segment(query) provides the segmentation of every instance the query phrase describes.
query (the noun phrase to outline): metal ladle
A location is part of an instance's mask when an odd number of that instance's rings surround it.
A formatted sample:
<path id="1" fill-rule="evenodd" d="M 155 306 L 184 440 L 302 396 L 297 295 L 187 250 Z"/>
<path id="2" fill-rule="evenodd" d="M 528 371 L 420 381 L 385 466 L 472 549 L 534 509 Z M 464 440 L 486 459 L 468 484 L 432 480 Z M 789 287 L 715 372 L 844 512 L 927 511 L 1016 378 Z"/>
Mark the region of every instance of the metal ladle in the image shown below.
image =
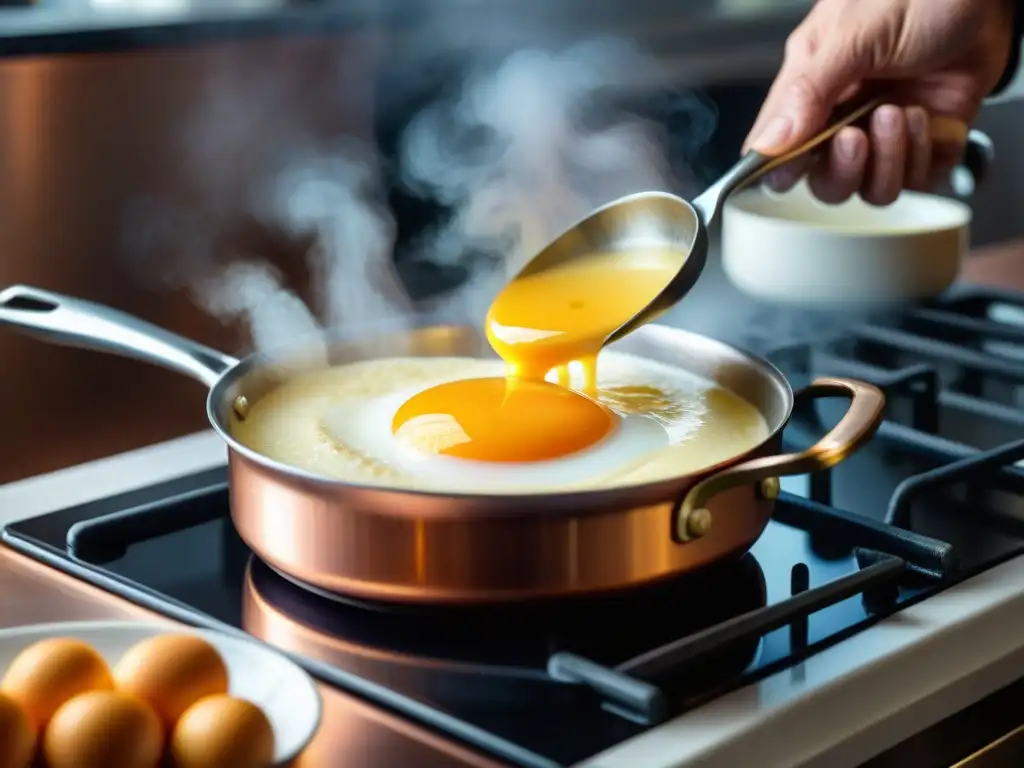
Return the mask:
<path id="1" fill-rule="evenodd" d="M 618 340 L 661 315 L 690 291 L 704 269 L 708 246 L 708 227 L 720 211 L 729 194 L 774 169 L 808 152 L 833 136 L 841 129 L 857 121 L 882 103 L 881 97 L 862 103 L 836 116 L 829 126 L 811 140 L 785 155 L 773 157 L 753 151 L 748 152 L 724 175 L 691 203 L 669 193 L 652 191 L 629 195 L 602 206 L 577 223 L 545 247 L 514 277 L 513 281 L 540 273 L 568 262 L 611 252 L 620 252 L 641 248 L 655 248 L 679 255 L 679 264 L 674 276 L 658 296 L 605 340 L 605 345 Z"/>

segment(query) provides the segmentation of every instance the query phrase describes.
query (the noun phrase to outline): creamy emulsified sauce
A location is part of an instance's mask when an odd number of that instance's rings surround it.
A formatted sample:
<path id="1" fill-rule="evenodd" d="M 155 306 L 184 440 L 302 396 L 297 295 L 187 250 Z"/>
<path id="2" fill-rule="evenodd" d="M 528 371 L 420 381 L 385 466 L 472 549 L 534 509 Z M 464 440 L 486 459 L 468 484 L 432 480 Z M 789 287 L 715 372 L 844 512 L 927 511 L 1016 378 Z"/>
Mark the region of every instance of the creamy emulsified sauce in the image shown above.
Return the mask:
<path id="1" fill-rule="evenodd" d="M 395 415 L 391 429 L 397 437 L 443 455 L 496 463 L 548 460 L 590 448 L 614 433 L 619 422 L 596 398 L 598 353 L 609 336 L 654 300 L 675 274 L 681 261 L 679 253 L 662 249 L 636 249 L 620 252 L 595 254 L 513 280 L 497 295 L 486 317 L 486 335 L 493 349 L 507 364 L 497 376 L 446 383 L 413 395 Z M 568 365 L 574 362 L 582 373 L 582 380 L 571 390 Z M 423 439 L 446 429 L 447 441 Z M 545 380 L 553 370 L 554 380 Z"/>
<path id="2" fill-rule="evenodd" d="M 274 389 L 251 406 L 244 421 L 234 419 L 231 432 L 242 444 L 272 459 L 330 479 L 405 489 L 501 493 L 520 493 L 587 488 L 605 488 L 656 481 L 690 473 L 732 458 L 762 442 L 770 433 L 767 423 L 756 408 L 736 395 L 689 372 L 667 364 L 614 351 L 604 351 L 597 379 L 596 400 L 621 423 L 596 449 L 565 457 L 499 466 L 490 462 L 467 462 L 451 456 L 417 457 L 390 432 L 395 413 L 412 394 L 446 382 L 503 376 L 502 361 L 461 358 L 391 358 L 342 365 L 301 375 Z M 582 386 L 587 375 L 579 365 L 570 366 L 570 384 Z M 546 435 L 557 436 L 561 424 L 549 424 Z"/>
<path id="3" fill-rule="evenodd" d="M 609 336 L 654 300 L 675 274 L 682 259 L 673 251 L 642 249 L 593 256 L 511 281 L 495 299 L 486 318 L 486 336 L 502 361 L 448 358 L 388 359 L 359 363 L 305 374 L 261 398 L 232 432 L 245 445 L 278 461 L 338 480 L 454 492 L 521 493 L 642 483 L 691 473 L 741 454 L 768 437 L 768 427 L 758 410 L 737 396 L 676 367 L 600 350 Z"/>

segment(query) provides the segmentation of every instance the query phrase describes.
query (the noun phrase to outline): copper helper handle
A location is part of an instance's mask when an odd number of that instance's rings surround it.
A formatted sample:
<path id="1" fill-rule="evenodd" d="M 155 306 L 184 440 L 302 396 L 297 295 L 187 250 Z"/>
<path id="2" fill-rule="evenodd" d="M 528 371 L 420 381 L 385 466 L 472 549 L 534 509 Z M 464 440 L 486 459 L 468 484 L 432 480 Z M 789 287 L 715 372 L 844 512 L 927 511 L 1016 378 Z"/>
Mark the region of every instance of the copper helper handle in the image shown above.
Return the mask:
<path id="1" fill-rule="evenodd" d="M 711 515 L 706 506 L 715 495 L 739 486 L 756 484 L 761 497 L 772 499 L 779 493 L 779 477 L 807 474 L 830 468 L 845 460 L 871 438 L 883 420 L 886 396 L 877 387 L 863 382 L 841 378 L 817 378 L 801 394 L 815 399 L 836 396 L 847 396 L 851 401 L 847 412 L 833 429 L 814 445 L 802 452 L 757 458 L 734 465 L 708 477 L 694 485 L 676 508 L 673 524 L 674 535 L 680 542 L 704 536 L 711 528 Z"/>

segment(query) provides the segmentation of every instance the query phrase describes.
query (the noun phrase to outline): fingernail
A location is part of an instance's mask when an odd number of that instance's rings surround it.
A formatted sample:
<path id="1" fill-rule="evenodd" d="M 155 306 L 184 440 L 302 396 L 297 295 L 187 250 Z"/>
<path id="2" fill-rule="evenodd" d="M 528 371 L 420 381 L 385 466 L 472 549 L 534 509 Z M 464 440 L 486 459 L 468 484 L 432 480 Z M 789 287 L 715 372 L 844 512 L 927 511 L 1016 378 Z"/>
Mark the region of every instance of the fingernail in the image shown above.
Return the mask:
<path id="1" fill-rule="evenodd" d="M 850 163 L 857 161 L 860 151 L 860 143 L 856 135 L 851 135 L 845 132 L 840 132 L 835 139 L 835 147 L 838 158 L 845 162 Z"/>
<path id="2" fill-rule="evenodd" d="M 929 130 L 928 120 L 928 116 L 924 109 L 918 107 L 907 110 L 907 119 L 910 132 L 916 137 L 923 137 L 927 135 Z"/>
<path id="3" fill-rule="evenodd" d="M 896 108 L 888 106 L 883 106 L 878 109 L 875 114 L 875 118 L 878 131 L 883 135 L 888 136 L 895 134 L 898 126 L 899 115 Z"/>
<path id="4" fill-rule="evenodd" d="M 787 117 L 777 117 L 772 119 L 751 145 L 757 150 L 766 153 L 771 153 L 783 150 L 793 131 L 793 121 Z"/>

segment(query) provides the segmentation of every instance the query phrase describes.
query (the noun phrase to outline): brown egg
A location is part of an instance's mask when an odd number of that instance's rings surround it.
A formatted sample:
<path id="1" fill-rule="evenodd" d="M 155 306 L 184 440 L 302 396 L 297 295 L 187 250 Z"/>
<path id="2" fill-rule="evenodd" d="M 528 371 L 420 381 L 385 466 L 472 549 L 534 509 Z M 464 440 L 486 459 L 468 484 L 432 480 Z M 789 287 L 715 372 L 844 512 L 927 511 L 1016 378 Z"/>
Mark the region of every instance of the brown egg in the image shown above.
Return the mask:
<path id="1" fill-rule="evenodd" d="M 26 713 L 34 729 L 40 733 L 54 712 L 67 701 L 78 694 L 95 690 L 112 690 L 113 679 L 106 662 L 96 650 L 82 641 L 68 638 L 54 638 L 38 642 L 22 651 L 10 664 L 0 684 L 0 691 L 18 703 Z"/>
<path id="2" fill-rule="evenodd" d="M 0 768 L 29 768 L 34 757 L 36 734 L 27 716 L 20 706 L 8 696 L 0 694 Z"/>
<path id="3" fill-rule="evenodd" d="M 184 713 L 173 730 L 170 743 L 170 755 L 174 768 L 265 768 L 273 763 L 275 746 L 272 726 L 265 714 L 255 705 L 247 701 L 225 695 L 216 695 L 201 700 Z"/>
<path id="4" fill-rule="evenodd" d="M 43 735 L 42 752 L 48 768 L 154 768 L 159 765 L 163 755 L 164 732 L 157 716 L 145 703 L 130 695 L 115 691 L 96 691 L 79 695 L 64 704 L 52 717 Z"/>
<path id="5" fill-rule="evenodd" d="M 204 697 L 228 693 L 228 675 L 226 666 L 214 647 L 204 639 L 193 635 L 166 634 L 141 641 L 125 653 L 114 669 L 115 686 L 118 690 L 133 694 L 150 705 L 168 729 L 172 728 L 179 718 L 190 706 Z"/>

